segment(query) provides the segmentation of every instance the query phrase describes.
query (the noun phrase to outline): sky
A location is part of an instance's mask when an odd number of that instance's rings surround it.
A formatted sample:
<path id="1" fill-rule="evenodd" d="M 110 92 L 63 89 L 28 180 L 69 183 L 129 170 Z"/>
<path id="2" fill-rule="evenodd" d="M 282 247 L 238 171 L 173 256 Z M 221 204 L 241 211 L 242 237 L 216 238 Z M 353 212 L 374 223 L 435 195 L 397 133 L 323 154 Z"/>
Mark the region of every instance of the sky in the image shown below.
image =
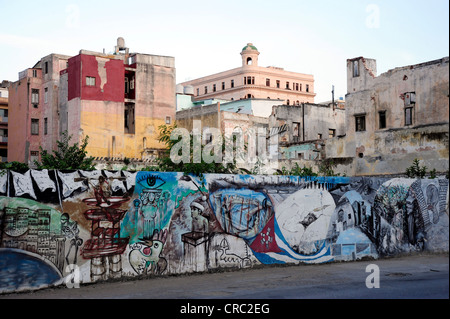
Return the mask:
<path id="1" fill-rule="evenodd" d="M 119 37 L 123 37 L 130 52 L 134 52 L 175 57 L 176 83 L 224 71 L 241 66 L 241 50 L 248 43 L 253 43 L 260 52 L 258 65 L 280 67 L 293 72 L 313 74 L 315 82 L 316 103 L 331 101 L 331 89 L 335 87 L 335 98 L 346 97 L 346 60 L 361 56 L 377 60 L 377 76 L 393 68 L 439 59 L 449 55 L 449 0 L 309 0 L 183 0 L 111 1 L 95 0 L 86 1 L 42 0 L 36 1 L 14 0 L 0 0 L 0 80 L 17 81 L 19 72 L 32 66 L 43 57 L 51 53 L 77 55 L 81 49 L 109 53 L 113 51 Z"/>

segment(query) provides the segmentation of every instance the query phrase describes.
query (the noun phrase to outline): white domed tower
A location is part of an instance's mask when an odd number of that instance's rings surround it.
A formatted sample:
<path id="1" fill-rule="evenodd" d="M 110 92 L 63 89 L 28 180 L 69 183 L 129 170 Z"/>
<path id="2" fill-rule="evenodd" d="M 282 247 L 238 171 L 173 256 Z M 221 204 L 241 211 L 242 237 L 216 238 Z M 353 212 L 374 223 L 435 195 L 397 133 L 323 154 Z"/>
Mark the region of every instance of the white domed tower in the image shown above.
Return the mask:
<path id="1" fill-rule="evenodd" d="M 251 43 L 249 43 L 242 49 L 241 53 L 242 59 L 242 66 L 257 66 L 258 64 L 258 55 L 260 54 L 256 47 Z"/>

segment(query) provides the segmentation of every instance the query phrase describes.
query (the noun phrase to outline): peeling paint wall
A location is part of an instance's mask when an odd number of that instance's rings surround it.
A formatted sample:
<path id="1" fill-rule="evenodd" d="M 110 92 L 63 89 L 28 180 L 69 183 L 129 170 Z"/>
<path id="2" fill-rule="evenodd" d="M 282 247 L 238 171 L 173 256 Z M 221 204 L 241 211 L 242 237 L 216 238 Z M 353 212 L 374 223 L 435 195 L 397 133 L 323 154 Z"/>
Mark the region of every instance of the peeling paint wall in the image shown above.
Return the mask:
<path id="1" fill-rule="evenodd" d="M 328 105 L 304 103 L 298 106 L 282 105 L 274 106 L 272 114 L 269 119 L 271 128 L 280 127 L 286 123 L 288 131 L 280 136 L 281 141 L 289 144 L 320 139 L 329 139 L 330 130 L 334 130 L 335 136 L 344 134 L 345 130 L 345 111 L 341 109 L 334 109 Z"/>
<path id="2" fill-rule="evenodd" d="M 172 124 L 175 119 L 175 75 L 174 58 L 168 57 L 154 56 L 136 53 L 129 57 L 121 55 L 109 55 L 82 50 L 79 55 L 69 59 L 68 78 L 67 126 L 70 134 L 80 141 L 86 136 L 90 136 L 87 151 L 90 156 L 98 157 L 143 159 L 155 150 L 162 149 L 163 145 L 158 142 L 159 126 L 168 123 Z M 90 86 L 87 82 L 88 78 L 93 81 Z"/>
<path id="3" fill-rule="evenodd" d="M 222 268 L 245 268 L 268 264 L 318 263 L 366 258 L 381 258 L 398 254 L 425 251 L 437 252 L 448 251 L 448 179 L 365 178 L 229 175 L 207 174 L 200 178 L 177 173 L 111 171 L 66 171 L 30 170 L 23 174 L 4 171 L 0 179 L 0 293 L 47 287 L 53 285 L 73 285 L 74 281 L 86 283 L 117 278 L 131 278 L 141 275 L 158 275 L 200 272 Z"/>
<path id="4" fill-rule="evenodd" d="M 411 165 L 414 158 L 422 159 L 430 169 L 435 169 L 439 172 L 445 172 L 448 168 L 449 95 L 449 57 L 416 65 L 395 68 L 377 76 L 376 71 L 376 60 L 361 58 L 352 59 L 347 61 L 348 92 L 346 96 L 346 138 L 328 140 L 326 147 L 326 156 L 330 158 L 354 157 L 356 165 L 352 175 L 395 174 L 402 173 Z M 357 117 L 364 119 L 364 128 L 358 130 L 356 125 Z M 355 63 L 359 64 L 359 74 L 355 76 L 354 71 Z M 411 110 L 411 123 L 407 122 L 407 113 Z M 384 125 L 380 114 L 384 114 Z"/>

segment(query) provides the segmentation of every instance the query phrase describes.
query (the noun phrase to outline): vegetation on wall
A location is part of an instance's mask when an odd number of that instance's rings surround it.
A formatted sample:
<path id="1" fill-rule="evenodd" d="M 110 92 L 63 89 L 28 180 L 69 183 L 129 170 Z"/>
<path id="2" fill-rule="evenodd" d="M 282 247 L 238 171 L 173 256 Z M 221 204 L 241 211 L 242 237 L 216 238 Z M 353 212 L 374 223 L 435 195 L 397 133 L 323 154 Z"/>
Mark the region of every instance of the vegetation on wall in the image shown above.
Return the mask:
<path id="1" fill-rule="evenodd" d="M 174 163 L 170 157 L 170 151 L 174 145 L 178 143 L 181 139 L 175 140 L 170 138 L 173 130 L 177 128 L 176 122 L 172 125 L 168 125 L 164 124 L 159 127 L 160 132 L 159 134 L 158 141 L 166 145 L 166 150 L 165 155 L 157 159 L 158 170 L 162 172 L 182 172 L 201 176 L 202 174 L 211 173 L 234 174 L 239 173 L 239 170 L 236 165 L 236 159 L 234 162 L 225 164 L 221 162 L 217 163 L 213 161 L 209 163 L 204 160 L 202 155 L 200 163 L 194 163 L 193 156 L 193 151 L 194 147 L 193 142 L 193 134 L 190 135 L 190 159 L 188 163 Z M 222 154 L 224 153 L 227 140 L 222 146 Z M 202 144 L 200 148 L 202 154 L 205 146 Z M 149 170 L 153 170 L 155 168 L 151 166 Z"/>
<path id="2" fill-rule="evenodd" d="M 423 179 L 427 174 L 429 178 L 432 179 L 436 178 L 437 174 L 436 169 L 431 169 L 433 170 L 427 171 L 428 167 L 424 165 L 420 166 L 420 160 L 416 158 L 413 161 L 412 165 L 407 168 L 405 174 L 410 178 L 419 178 Z M 449 177 L 449 172 L 447 169 L 446 175 L 445 175 L 448 180 Z"/>
<path id="3" fill-rule="evenodd" d="M 282 175 L 299 176 L 303 177 L 308 176 L 340 176 L 340 174 L 334 172 L 335 163 L 331 160 L 326 159 L 321 161 L 317 173 L 314 172 L 312 168 L 304 166 L 300 167 L 298 163 L 295 163 L 294 167 L 289 170 L 284 167 L 283 166 L 281 170 L 279 169 L 276 170 L 275 175 Z"/>
<path id="4" fill-rule="evenodd" d="M 15 161 L 11 161 L 13 162 L 0 162 L 0 175 L 1 175 L 6 171 L 4 170 L 9 170 L 21 173 L 24 173 L 29 170 L 29 166 L 27 164 Z"/>
<path id="5" fill-rule="evenodd" d="M 57 141 L 57 150 L 53 150 L 50 154 L 47 150 L 43 150 L 41 146 L 40 148 L 41 162 L 35 161 L 34 163 L 38 169 L 48 169 L 71 170 L 77 169 L 86 170 L 95 170 L 93 163 L 94 157 L 88 157 L 86 149 L 89 137 L 87 136 L 82 140 L 81 145 L 77 143 L 70 145 L 70 141 L 72 137 L 66 130 L 62 134 L 62 139 Z"/>

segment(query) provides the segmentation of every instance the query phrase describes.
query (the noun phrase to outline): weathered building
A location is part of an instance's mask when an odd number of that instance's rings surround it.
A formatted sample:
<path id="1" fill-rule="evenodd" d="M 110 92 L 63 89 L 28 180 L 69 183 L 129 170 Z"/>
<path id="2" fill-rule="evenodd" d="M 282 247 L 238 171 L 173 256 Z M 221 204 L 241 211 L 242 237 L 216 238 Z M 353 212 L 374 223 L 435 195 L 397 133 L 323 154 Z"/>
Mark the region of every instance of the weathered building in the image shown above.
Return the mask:
<path id="1" fill-rule="evenodd" d="M 33 67 L 20 72 L 18 81 L 12 83 L 9 87 L 9 144 L 14 146 L 14 148 L 10 148 L 8 154 L 8 161 L 16 161 L 33 165 L 34 161 L 39 159 L 39 147 L 48 150 L 54 149 L 59 136 L 59 114 L 58 101 L 59 81 L 60 71 L 67 68 L 68 56 L 57 54 L 51 54 L 39 60 Z"/>
<path id="2" fill-rule="evenodd" d="M 449 129 L 449 57 L 419 64 L 395 68 L 377 76 L 376 60 L 359 57 L 347 60 L 346 124 L 347 129 L 345 137 L 337 137 L 326 142 L 326 156 L 348 164 L 340 168 L 349 175 L 399 174 L 405 172 L 415 158 L 422 160 L 429 170 L 434 169 L 438 172 L 448 171 L 449 147 L 448 141 Z"/>
<path id="3" fill-rule="evenodd" d="M 314 90 L 314 79 L 313 75 L 298 73 L 285 70 L 279 67 L 262 67 L 258 65 L 258 57 L 260 53 L 252 43 L 248 43 L 241 51 L 242 61 L 242 66 L 240 67 L 181 83 L 182 86 L 187 87 L 192 90 L 195 100 L 203 100 L 213 98 L 219 98 L 229 100 L 236 100 L 252 98 L 279 100 L 276 104 L 298 105 L 305 102 L 313 103 L 315 95 Z"/>
<path id="4" fill-rule="evenodd" d="M 292 169 L 296 165 L 309 168 L 316 172 L 319 170 L 320 161 L 324 159 L 324 148 L 326 141 L 331 138 L 345 134 L 345 116 L 344 103 L 342 100 L 338 103 L 321 104 L 303 103 L 299 106 L 282 105 L 274 106 L 273 111 L 269 119 L 270 136 L 278 133 L 279 153 L 279 159 L 278 168 Z"/>
<path id="5" fill-rule="evenodd" d="M 218 128 L 222 134 L 229 135 L 233 132 L 241 132 L 249 150 L 258 155 L 263 148 L 266 152 L 267 157 L 276 145 L 277 151 L 276 161 L 286 165 L 290 166 L 289 160 L 301 160 L 308 161 L 321 159 L 324 140 L 339 135 L 345 134 L 345 110 L 332 104 L 327 105 L 307 103 L 299 105 L 275 105 L 273 100 L 251 98 L 224 103 L 202 104 L 198 100 L 198 105 L 178 111 L 176 117 L 178 127 L 183 127 L 192 132 L 195 120 L 199 121 L 198 126 L 202 131 L 206 128 Z M 240 166 L 251 170 L 256 163 L 246 163 Z M 279 165 L 272 161 L 270 168 L 278 168 Z M 305 162 L 309 166 L 313 166 L 314 162 Z M 263 138 L 264 142 L 256 136 Z"/>
<path id="6" fill-rule="evenodd" d="M 4 80 L 0 85 L 0 162 L 7 162 L 8 144 L 8 120 L 9 114 L 8 107 L 8 87 L 11 82 Z"/>
<path id="7" fill-rule="evenodd" d="M 84 137 L 89 136 L 87 151 L 88 155 L 101 159 L 144 159 L 153 158 L 164 146 L 157 141 L 160 125 L 173 122 L 175 115 L 175 71 L 174 58 L 170 57 L 136 53 L 130 53 L 122 38 L 119 38 L 114 52 L 110 54 L 81 50 L 78 55 L 72 57 L 52 54 L 38 62 L 34 67 L 21 73 L 18 81 L 14 83 L 10 89 L 11 100 L 14 116 L 14 132 L 17 149 L 8 159 L 31 163 L 39 156 L 39 146 L 46 150 L 53 150 L 62 132 L 67 131 L 72 137 L 71 143 L 81 142 Z"/>

